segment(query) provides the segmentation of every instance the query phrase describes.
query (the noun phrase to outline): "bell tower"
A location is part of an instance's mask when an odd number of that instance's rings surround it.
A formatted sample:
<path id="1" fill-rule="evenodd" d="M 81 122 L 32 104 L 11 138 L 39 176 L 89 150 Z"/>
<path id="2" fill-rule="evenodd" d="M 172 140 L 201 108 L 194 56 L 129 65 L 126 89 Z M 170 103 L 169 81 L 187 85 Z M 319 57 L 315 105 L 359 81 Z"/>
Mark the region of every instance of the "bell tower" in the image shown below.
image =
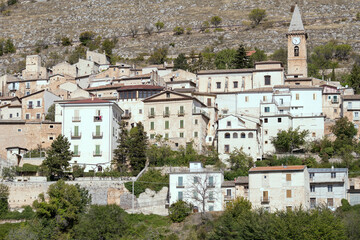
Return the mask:
<path id="1" fill-rule="evenodd" d="M 296 3 L 294 10 L 290 25 L 288 31 L 287 35 L 288 43 L 288 75 L 295 77 L 307 77 L 307 51 L 306 47 L 307 35 L 304 28 L 301 16 L 300 11 Z"/>

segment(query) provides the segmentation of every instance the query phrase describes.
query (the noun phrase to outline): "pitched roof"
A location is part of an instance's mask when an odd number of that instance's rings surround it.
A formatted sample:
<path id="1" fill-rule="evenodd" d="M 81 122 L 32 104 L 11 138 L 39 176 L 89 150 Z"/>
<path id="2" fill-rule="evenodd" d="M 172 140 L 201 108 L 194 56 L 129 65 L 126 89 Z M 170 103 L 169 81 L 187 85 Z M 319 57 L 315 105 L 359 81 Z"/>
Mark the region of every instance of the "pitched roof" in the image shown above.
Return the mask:
<path id="1" fill-rule="evenodd" d="M 82 100 L 70 101 L 64 103 L 66 104 L 79 104 L 96 103 L 112 103 L 109 101 L 97 98 L 89 98 L 87 99 L 80 99 Z"/>
<path id="2" fill-rule="evenodd" d="M 133 90 L 150 89 L 161 90 L 165 88 L 161 86 L 149 85 L 127 85 L 125 86 L 124 85 L 120 86 L 117 90 L 119 91 L 126 90 Z"/>
<path id="3" fill-rule="evenodd" d="M 359 94 L 357 95 L 344 95 L 343 98 L 345 100 L 360 100 L 360 95 Z"/>
<path id="4" fill-rule="evenodd" d="M 303 31 L 305 30 L 303 24 L 300 11 L 297 4 L 296 3 L 294 10 L 291 21 L 288 32 Z"/>
<path id="5" fill-rule="evenodd" d="M 41 89 L 43 90 L 40 90 L 36 92 L 32 93 L 28 95 L 24 96 L 21 98 L 19 99 L 23 99 L 37 94 L 45 91 L 45 89 Z"/>
<path id="6" fill-rule="evenodd" d="M 296 165 L 292 166 L 279 166 L 261 167 L 254 167 L 249 170 L 249 172 L 264 172 L 281 171 L 296 171 L 303 170 L 307 167 L 304 165 Z"/>
<path id="7" fill-rule="evenodd" d="M 89 91 L 96 90 L 114 89 L 116 89 L 124 85 L 120 84 L 108 84 L 106 85 L 98 86 L 94 87 L 90 87 L 83 90 Z"/>
<path id="8" fill-rule="evenodd" d="M 147 73 L 149 74 L 136 75 L 136 76 L 127 77 L 116 79 L 114 79 L 114 81 L 129 80 L 136 79 L 151 78 L 151 73 Z"/>
<path id="9" fill-rule="evenodd" d="M 231 69 L 215 70 L 202 70 L 197 73 L 198 75 L 211 74 L 216 74 L 233 73 L 251 73 L 256 69 L 252 68 L 247 68 L 249 69 Z"/>

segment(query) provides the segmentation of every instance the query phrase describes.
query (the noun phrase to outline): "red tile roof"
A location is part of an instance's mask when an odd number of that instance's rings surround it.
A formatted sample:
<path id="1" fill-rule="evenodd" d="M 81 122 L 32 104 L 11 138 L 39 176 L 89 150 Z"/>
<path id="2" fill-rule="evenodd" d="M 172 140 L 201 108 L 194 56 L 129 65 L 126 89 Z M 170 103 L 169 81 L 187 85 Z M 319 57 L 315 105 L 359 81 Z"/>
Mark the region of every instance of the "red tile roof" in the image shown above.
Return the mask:
<path id="1" fill-rule="evenodd" d="M 278 171 L 296 171 L 305 169 L 307 167 L 304 165 L 296 165 L 292 166 L 280 166 L 262 167 L 254 167 L 249 170 L 249 172 L 261 172 Z"/>
<path id="2" fill-rule="evenodd" d="M 73 101 L 64 102 L 67 104 L 79 104 L 94 103 L 110 103 L 110 101 L 105 100 L 97 98 L 88 98 L 90 99 L 85 99 Z"/>

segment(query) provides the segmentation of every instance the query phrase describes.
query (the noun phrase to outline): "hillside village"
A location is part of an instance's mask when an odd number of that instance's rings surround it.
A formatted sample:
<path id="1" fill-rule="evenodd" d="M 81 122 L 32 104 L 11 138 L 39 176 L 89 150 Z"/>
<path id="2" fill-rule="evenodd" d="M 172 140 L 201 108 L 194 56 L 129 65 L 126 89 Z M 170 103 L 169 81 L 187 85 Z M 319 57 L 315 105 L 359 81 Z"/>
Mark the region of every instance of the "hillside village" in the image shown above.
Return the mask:
<path id="1" fill-rule="evenodd" d="M 66 137 L 70 144 L 71 157 L 69 173 L 80 167 L 86 173 L 95 174 L 76 178 L 68 184 L 79 184 L 89 190 L 93 204 L 117 204 L 128 211 L 168 215 L 168 206 L 182 200 L 192 203 L 196 212 L 224 211 L 228 203 L 239 197 L 247 198 L 254 208 L 263 208 L 270 212 L 295 209 L 301 206 L 305 209 L 312 209 L 324 204 L 333 211 L 342 205 L 342 199 L 347 199 L 351 205 L 360 204 L 360 178 L 350 178 L 349 168 L 331 167 L 316 168 L 303 165 L 256 166 L 258 162 L 280 153 L 274 143 L 274 138 L 290 129 L 307 133 L 305 141 L 309 143 L 327 138 L 333 140 L 337 138 L 331 129 L 338 120 L 346 117 L 356 128 L 355 138 L 360 139 L 359 123 L 360 95 L 356 95 L 353 89 L 334 81 L 326 81 L 308 76 L 307 53 L 307 32 L 301 17 L 300 9 L 296 5 L 286 36 L 288 53 L 287 72 L 281 62 L 269 60 L 255 63 L 253 68 L 217 70 L 201 70 L 196 73 L 179 69 L 175 70 L 173 64 L 151 65 L 140 68 L 123 63 L 110 64 L 109 58 L 105 54 L 87 50 L 85 58 L 74 64 L 63 62 L 48 68 L 42 66 L 41 55 L 26 55 L 26 67 L 19 76 L 7 74 L 0 77 L 0 169 L 28 166 L 40 166 L 46 158 L 46 152 L 59 135 Z M 137 172 L 136 176 L 124 175 L 118 178 L 95 177 L 116 168 L 114 160 L 122 136 L 122 131 L 129 131 L 141 125 L 150 145 L 167 145 L 173 152 L 191 148 L 198 154 L 206 154 L 211 150 L 218 154 L 222 167 L 207 164 L 199 159 L 193 159 L 184 166 L 171 165 L 155 168 L 169 175 L 169 180 L 160 191 L 147 190 L 139 195 L 134 192 L 134 182 L 153 169 L 148 162 Z M 10 187 L 9 206 L 15 209 L 31 204 L 53 184 L 38 172 L 30 176 L 21 173 L 12 181 L 2 181 Z M 225 179 L 224 175 L 232 166 L 229 157 L 239 150 L 255 163 L 248 171 L 248 176 L 236 176 L 233 180 Z M 292 147 L 290 154 L 305 154 L 304 147 Z M 125 184 L 132 184 L 132 191 L 127 188 Z"/>

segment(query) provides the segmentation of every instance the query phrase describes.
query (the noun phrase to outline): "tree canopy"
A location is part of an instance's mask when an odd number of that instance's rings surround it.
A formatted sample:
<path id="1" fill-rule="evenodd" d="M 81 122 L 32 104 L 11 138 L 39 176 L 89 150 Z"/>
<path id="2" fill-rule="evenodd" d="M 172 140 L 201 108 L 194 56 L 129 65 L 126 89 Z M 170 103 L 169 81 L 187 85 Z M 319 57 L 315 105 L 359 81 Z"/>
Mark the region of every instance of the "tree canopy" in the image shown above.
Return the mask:
<path id="1" fill-rule="evenodd" d="M 290 128 L 287 131 L 283 130 L 277 133 L 277 136 L 272 138 L 272 143 L 278 152 L 288 152 L 292 153 L 294 149 L 299 148 L 305 144 L 305 138 L 308 136 L 309 132 L 308 130 L 304 130 L 302 131 L 301 132 L 299 128 L 294 129 Z"/>
<path id="2" fill-rule="evenodd" d="M 259 25 L 261 21 L 263 21 L 266 16 L 266 10 L 257 8 L 255 9 L 254 9 L 250 12 L 248 16 L 249 18 L 252 22 L 254 26 L 255 26 Z"/>

